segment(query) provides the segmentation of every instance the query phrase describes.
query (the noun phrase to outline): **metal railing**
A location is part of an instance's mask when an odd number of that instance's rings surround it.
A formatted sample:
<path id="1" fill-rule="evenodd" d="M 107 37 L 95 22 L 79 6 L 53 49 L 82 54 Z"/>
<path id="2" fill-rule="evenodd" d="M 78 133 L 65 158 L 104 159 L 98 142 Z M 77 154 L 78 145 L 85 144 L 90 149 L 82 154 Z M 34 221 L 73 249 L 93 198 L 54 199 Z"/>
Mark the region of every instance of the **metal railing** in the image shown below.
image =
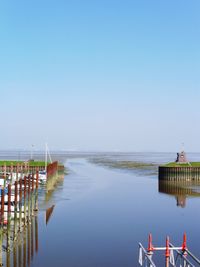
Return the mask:
<path id="1" fill-rule="evenodd" d="M 192 252 L 188 250 L 186 243 L 186 233 L 185 235 L 184 233 L 182 246 L 178 247 L 176 247 L 171 243 L 169 243 L 169 237 L 166 238 L 166 246 L 162 247 L 154 247 L 152 243 L 152 237 L 150 233 L 149 238 L 148 247 L 147 251 L 140 242 L 139 245 L 139 257 L 138 261 L 140 266 L 149 267 L 155 267 L 157 266 L 153 260 L 152 258 L 153 258 L 154 251 L 165 251 L 165 267 L 195 267 L 200 266 L 200 259 L 197 258 Z"/>

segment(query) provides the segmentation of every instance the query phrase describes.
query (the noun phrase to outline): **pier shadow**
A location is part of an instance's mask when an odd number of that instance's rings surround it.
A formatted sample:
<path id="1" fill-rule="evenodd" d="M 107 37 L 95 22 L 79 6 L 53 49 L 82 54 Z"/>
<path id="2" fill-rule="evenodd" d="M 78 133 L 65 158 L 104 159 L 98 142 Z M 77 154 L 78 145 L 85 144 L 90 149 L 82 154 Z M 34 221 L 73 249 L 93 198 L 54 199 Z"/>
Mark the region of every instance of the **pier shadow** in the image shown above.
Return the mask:
<path id="1" fill-rule="evenodd" d="M 176 200 L 176 205 L 183 208 L 186 207 L 186 200 L 187 198 L 196 197 L 200 197 L 200 181 L 170 181 L 158 180 L 158 189 L 159 193 L 161 193 L 169 195 L 174 196 Z"/>

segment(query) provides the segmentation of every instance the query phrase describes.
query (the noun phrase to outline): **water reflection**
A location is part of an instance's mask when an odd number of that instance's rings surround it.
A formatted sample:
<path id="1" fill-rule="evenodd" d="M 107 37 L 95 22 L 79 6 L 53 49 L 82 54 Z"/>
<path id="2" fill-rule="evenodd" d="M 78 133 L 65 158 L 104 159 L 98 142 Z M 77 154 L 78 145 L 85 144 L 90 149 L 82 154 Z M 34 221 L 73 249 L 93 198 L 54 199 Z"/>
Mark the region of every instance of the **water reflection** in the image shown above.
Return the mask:
<path id="1" fill-rule="evenodd" d="M 30 266 L 31 262 L 32 259 L 33 261 L 34 254 L 38 252 L 38 217 L 36 217 L 38 216 L 32 217 L 31 222 L 20 232 L 15 232 L 16 226 L 17 221 L 10 221 L 7 225 L 7 226 L 0 230 L 3 230 L 1 237 L 2 248 L 1 251 L 1 259 L 0 266 L 4 266 L 8 267 L 13 266 L 23 267 Z"/>
<path id="2" fill-rule="evenodd" d="M 172 181 L 167 181 L 159 180 L 159 183 L 158 188 L 160 193 L 163 193 L 174 196 L 176 198 L 176 202 L 177 206 L 179 206 L 183 208 L 186 206 L 186 201 L 187 197 L 200 197 L 200 181 L 176 181 L 178 182 Z"/>
<path id="3" fill-rule="evenodd" d="M 55 205 L 52 205 L 51 207 L 46 210 L 46 225 L 47 225 L 53 212 Z"/>

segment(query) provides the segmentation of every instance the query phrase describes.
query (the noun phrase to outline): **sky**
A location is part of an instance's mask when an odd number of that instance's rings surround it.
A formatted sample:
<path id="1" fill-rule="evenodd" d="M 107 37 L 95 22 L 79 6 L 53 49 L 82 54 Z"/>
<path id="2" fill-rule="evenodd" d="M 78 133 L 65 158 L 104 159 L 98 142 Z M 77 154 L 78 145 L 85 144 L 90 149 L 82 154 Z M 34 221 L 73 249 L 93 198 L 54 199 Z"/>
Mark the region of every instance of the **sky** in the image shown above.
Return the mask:
<path id="1" fill-rule="evenodd" d="M 14 1 L 8 0 L 0 2 L 0 116 L 1 120 L 0 149 L 29 149 L 33 144 L 35 149 L 43 149 L 46 141 L 52 150 L 107 151 L 156 151 L 161 152 L 178 151 L 184 141 L 186 151 L 200 152 L 199 138 L 200 132 L 200 106 L 200 0 L 169 0 L 165 1 L 155 0 L 103 0 L 99 1 L 89 0 L 74 1 L 62 0 L 36 0 L 32 1 L 22 0 Z"/>

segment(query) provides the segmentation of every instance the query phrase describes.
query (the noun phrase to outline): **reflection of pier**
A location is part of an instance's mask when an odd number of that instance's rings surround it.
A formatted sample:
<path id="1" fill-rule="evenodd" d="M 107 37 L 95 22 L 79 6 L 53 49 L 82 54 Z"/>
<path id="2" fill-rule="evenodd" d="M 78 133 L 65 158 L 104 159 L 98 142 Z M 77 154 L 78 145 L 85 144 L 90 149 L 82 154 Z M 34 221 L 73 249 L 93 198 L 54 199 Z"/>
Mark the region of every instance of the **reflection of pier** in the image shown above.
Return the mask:
<path id="1" fill-rule="evenodd" d="M 175 197 L 177 201 L 177 206 L 185 207 L 186 203 L 186 198 L 189 197 L 200 197 L 200 181 L 176 181 L 178 182 L 173 181 L 169 181 L 159 180 L 159 191 L 160 193 L 164 193 L 170 195 L 175 196 Z"/>
<path id="2" fill-rule="evenodd" d="M 8 224 L 6 229 L 5 227 L 4 229 L 5 233 L 2 237 L 3 241 L 3 245 L 5 243 L 3 246 L 3 258 L 5 262 L 2 262 L 4 266 L 8 267 L 13 266 L 23 267 L 30 266 L 32 260 L 33 260 L 34 256 L 38 251 L 38 220 L 37 216 L 31 218 L 31 222 L 23 229 L 23 232 L 16 232 L 15 229 L 16 228 L 18 223 L 17 221 L 12 224 Z"/>

